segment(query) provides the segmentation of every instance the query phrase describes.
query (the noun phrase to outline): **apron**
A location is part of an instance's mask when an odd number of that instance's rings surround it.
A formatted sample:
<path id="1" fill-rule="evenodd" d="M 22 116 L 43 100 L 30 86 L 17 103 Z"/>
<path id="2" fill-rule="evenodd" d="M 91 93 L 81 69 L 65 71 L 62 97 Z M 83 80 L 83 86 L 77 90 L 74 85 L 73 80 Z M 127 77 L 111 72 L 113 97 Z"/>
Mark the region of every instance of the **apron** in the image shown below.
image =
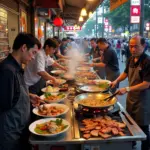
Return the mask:
<path id="1" fill-rule="evenodd" d="M 39 96 L 43 94 L 41 90 L 43 88 L 46 86 L 46 81 L 41 77 L 39 81 L 33 85 L 29 87 L 29 92 L 33 94 L 35 94 Z M 48 74 L 51 69 L 52 66 L 47 66 L 47 61 L 44 63 L 46 64 L 45 69 L 46 72 L 47 70 Z M 50 70 L 49 70 L 49 69 L 50 69 Z"/>
<path id="2" fill-rule="evenodd" d="M 142 126 L 150 124 L 150 88 L 140 91 L 130 91 L 127 96 L 127 110 L 128 112 L 131 116 L 136 122 L 137 124 Z M 141 68 L 140 64 L 138 67 L 132 68 L 129 66 L 128 78 L 129 82 L 129 86 L 133 86 L 143 82 L 143 81 L 140 75 Z"/>
<path id="3" fill-rule="evenodd" d="M 39 96 L 43 94 L 42 93 L 41 89 L 45 87 L 46 86 L 46 82 L 43 78 L 39 78 L 41 79 L 36 83 L 33 85 L 29 87 L 29 92 L 33 94 L 35 94 Z"/>
<path id="4" fill-rule="evenodd" d="M 106 77 L 105 72 L 105 68 L 101 67 L 94 67 L 94 69 L 97 73 L 101 79 L 105 79 L 105 75 Z M 98 50 L 94 49 L 93 50 L 93 55 L 92 53 L 93 57 L 93 58 L 97 58 L 101 56 Z M 101 61 L 96 61 L 97 63 Z"/>
<path id="5" fill-rule="evenodd" d="M 30 101 L 27 88 L 26 88 L 24 80 L 23 82 L 22 82 L 19 77 L 19 75 L 17 75 L 18 80 L 20 88 L 19 93 L 20 93 L 18 101 L 15 103 L 13 107 L 0 115 L 0 150 L 17 150 L 24 149 L 19 147 L 24 145 L 20 143 L 23 141 L 23 140 L 27 142 L 28 140 L 28 126 L 30 122 Z M 29 144 L 25 143 L 25 148 L 27 144 L 28 145 Z"/>
<path id="6" fill-rule="evenodd" d="M 111 68 L 106 65 L 105 69 L 106 73 L 106 79 L 111 81 L 112 82 L 116 80 L 119 76 L 120 75 L 120 71 L 119 70 L 117 71 L 112 70 Z M 111 88 L 111 92 L 114 93 L 119 86 L 119 84 L 117 84 L 115 88 Z"/>

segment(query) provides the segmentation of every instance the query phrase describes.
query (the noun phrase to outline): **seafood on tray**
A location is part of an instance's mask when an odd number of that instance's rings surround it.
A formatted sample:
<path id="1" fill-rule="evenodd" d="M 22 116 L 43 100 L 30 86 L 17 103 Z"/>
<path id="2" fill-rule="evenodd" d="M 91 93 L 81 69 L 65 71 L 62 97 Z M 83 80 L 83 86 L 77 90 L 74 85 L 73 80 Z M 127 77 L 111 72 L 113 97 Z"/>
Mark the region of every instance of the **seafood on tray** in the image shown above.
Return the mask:
<path id="1" fill-rule="evenodd" d="M 100 116 L 102 117 L 87 119 L 83 119 L 82 122 L 82 127 L 80 127 L 80 131 L 82 132 L 83 136 L 83 138 L 87 139 L 91 137 L 100 137 L 104 139 L 111 138 L 109 137 L 116 136 L 125 136 L 124 129 L 125 127 L 126 129 L 126 124 L 122 122 L 118 122 L 117 120 L 113 120 L 111 117 L 107 116 L 102 116 L 104 117 Z"/>

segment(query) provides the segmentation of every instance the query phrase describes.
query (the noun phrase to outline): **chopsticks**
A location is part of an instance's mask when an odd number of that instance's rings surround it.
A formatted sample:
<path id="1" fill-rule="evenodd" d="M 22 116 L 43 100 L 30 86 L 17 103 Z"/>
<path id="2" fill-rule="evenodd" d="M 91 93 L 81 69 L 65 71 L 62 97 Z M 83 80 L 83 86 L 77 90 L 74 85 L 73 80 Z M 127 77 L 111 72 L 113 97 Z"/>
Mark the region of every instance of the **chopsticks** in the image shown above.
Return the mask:
<path id="1" fill-rule="evenodd" d="M 109 101 L 110 100 L 118 94 L 120 92 L 117 92 L 108 97 L 102 100 L 106 101 Z"/>

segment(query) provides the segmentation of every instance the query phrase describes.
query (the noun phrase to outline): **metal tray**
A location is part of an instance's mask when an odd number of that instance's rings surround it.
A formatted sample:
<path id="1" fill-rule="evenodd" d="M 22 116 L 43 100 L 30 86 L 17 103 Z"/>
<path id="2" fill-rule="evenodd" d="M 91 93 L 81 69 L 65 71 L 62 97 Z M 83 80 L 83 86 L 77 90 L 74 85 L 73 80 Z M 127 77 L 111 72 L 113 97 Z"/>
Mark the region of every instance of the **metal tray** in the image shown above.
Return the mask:
<path id="1" fill-rule="evenodd" d="M 100 106 L 101 105 L 97 106 L 99 105 L 95 106 L 91 106 L 86 104 L 82 104 L 79 102 L 85 99 L 94 100 L 104 99 L 107 95 L 108 96 L 112 95 L 108 93 L 107 94 L 101 93 L 84 93 L 82 94 L 81 94 L 75 97 L 74 102 L 74 106 L 75 108 L 79 106 L 77 105 L 80 105 L 91 108 L 107 108 L 113 105 L 117 102 L 117 98 L 116 97 L 112 98 L 109 102 L 111 103 L 106 105 Z"/>
<path id="2" fill-rule="evenodd" d="M 79 89 L 80 90 L 86 92 L 94 93 L 97 92 L 103 92 L 108 91 L 108 88 L 102 88 L 97 85 L 82 85 L 84 86 L 80 86 Z"/>

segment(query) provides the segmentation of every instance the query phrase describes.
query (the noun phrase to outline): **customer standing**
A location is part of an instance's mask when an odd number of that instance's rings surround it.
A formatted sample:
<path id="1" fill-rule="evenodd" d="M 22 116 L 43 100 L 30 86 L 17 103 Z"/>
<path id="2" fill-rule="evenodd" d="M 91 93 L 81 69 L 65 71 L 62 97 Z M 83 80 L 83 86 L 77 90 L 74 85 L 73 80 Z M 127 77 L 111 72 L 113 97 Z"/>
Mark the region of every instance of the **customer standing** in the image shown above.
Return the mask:
<path id="1" fill-rule="evenodd" d="M 120 40 L 118 40 L 116 46 L 116 51 L 118 59 L 120 59 L 120 54 L 121 48 L 121 44 Z"/>
<path id="2" fill-rule="evenodd" d="M 150 57 L 146 54 L 144 53 L 145 43 L 145 39 L 139 36 L 135 36 L 130 39 L 129 46 L 130 51 L 132 56 L 130 58 L 127 64 L 125 71 L 113 82 L 112 83 L 112 87 L 115 87 L 115 85 L 124 80 L 128 77 L 129 83 L 129 87 L 127 87 L 119 89 L 119 94 L 122 95 L 128 92 L 126 104 L 128 112 L 131 116 L 141 128 L 143 131 L 147 136 L 147 140 L 142 142 L 141 150 L 149 150 L 149 134 L 150 114 Z"/>
<path id="3" fill-rule="evenodd" d="M 35 38 L 30 36 L 29 34 L 24 33 L 20 33 L 16 38 L 13 45 L 13 51 L 5 60 L 0 63 L 0 150 L 29 150 L 28 139 L 28 127 L 30 120 L 30 100 L 32 100 L 32 102 L 38 103 L 39 97 L 35 95 L 31 94 L 29 94 L 24 81 L 23 74 L 24 72 L 21 66 L 22 64 L 26 64 L 33 58 L 36 53 L 38 49 L 38 47 L 36 44 Z"/>

